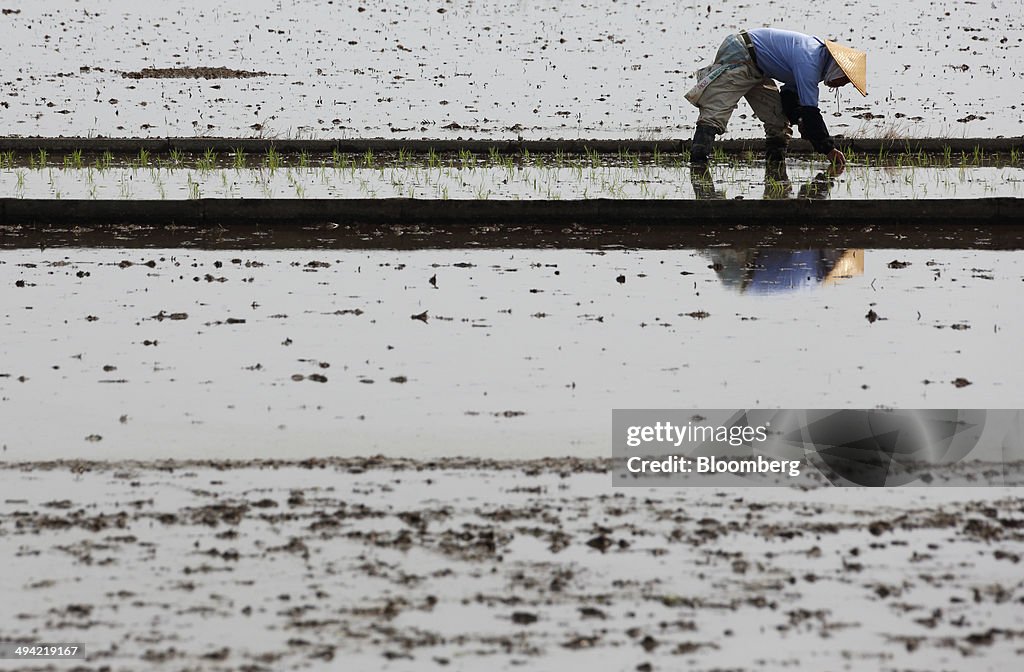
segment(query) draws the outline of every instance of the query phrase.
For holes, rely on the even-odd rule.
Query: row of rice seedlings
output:
[[[623,178],[619,175],[622,171],[606,167],[602,171],[605,175],[598,176],[596,170],[590,169],[586,178],[590,183],[600,180],[601,189],[609,191],[611,196],[622,196],[624,187],[615,183]],[[414,165],[412,169],[412,180],[406,188],[400,180],[409,180],[408,170],[404,176],[397,176],[395,169],[391,170],[390,180],[392,187],[401,193],[415,195],[415,185],[424,182],[429,185],[431,178],[429,171],[421,178],[419,167]],[[514,166],[511,157],[503,157],[491,152],[489,163],[501,161],[505,171],[503,183],[507,184],[516,178],[515,171],[524,170]],[[543,181],[546,185],[543,190],[546,196],[558,196],[560,192],[555,187],[555,183],[564,181],[564,177],[549,174]],[[645,182],[646,176],[639,180],[633,176],[623,181],[641,184],[641,195],[650,196],[650,186]],[[292,174],[292,169],[288,168],[289,181],[301,198],[305,189]],[[325,163],[316,170],[322,184],[327,185],[331,183]],[[578,161],[571,172],[577,182],[582,182],[584,178],[582,166]],[[151,170],[156,185],[161,194],[166,193],[157,167],[155,172]],[[201,172],[207,170],[216,160],[208,153],[200,164]],[[475,159],[469,153],[460,157],[460,166],[475,166]],[[481,185],[474,193],[481,198],[489,198],[493,191]],[[226,175],[221,173],[222,192],[231,194],[233,189],[228,187]],[[451,161],[445,172],[450,180],[453,170],[463,174],[467,171],[452,167]],[[267,161],[272,168],[277,165],[272,151]],[[244,165],[241,152],[237,152],[236,165]],[[136,165],[143,165],[147,163],[145,154],[142,154]],[[366,156],[363,165],[373,165],[372,156]],[[539,191],[538,180],[533,178],[533,189]],[[189,191],[193,193],[192,178],[188,177]],[[611,181],[606,177],[609,172],[617,173]],[[563,158],[555,161],[563,166],[567,163]],[[355,172],[354,162],[349,164],[351,172]],[[439,169],[437,179],[444,179]],[[384,168],[380,166],[380,175],[384,176]],[[308,159],[299,163],[306,165],[310,163]],[[92,170],[87,175],[91,184]],[[589,187],[584,187],[585,191],[589,191]],[[468,172],[473,173],[473,167]],[[308,167],[305,172],[309,173]]]
[[[427,166],[437,165],[433,171],[419,162],[411,161],[411,154],[400,151],[401,161],[378,161],[371,150],[361,156],[359,163],[349,156],[334,152],[330,160],[324,159],[317,165],[307,153],[298,154],[297,165],[285,167],[289,184],[299,197],[305,197],[306,188],[294,174],[296,170],[304,179],[317,178],[327,188],[332,184],[331,171],[336,175],[347,172],[350,183],[357,170],[373,169],[381,180],[386,177],[396,193],[413,196],[420,184],[430,185],[432,180],[458,179],[462,184],[467,175],[473,177],[480,166],[490,167],[491,177],[479,178],[497,180],[492,173],[500,166],[503,184],[511,184],[507,191],[514,191],[516,181],[524,171],[533,170],[564,174],[541,180],[545,186],[538,188],[536,177],[523,181],[534,191],[553,197],[560,195],[563,188],[573,193],[572,181],[582,185],[587,194],[595,183],[600,191],[613,196],[625,196],[625,188],[619,181],[640,185],[640,196],[658,196],[650,185],[653,171],[674,170],[678,175],[656,179],[671,184],[680,182],[689,169],[680,158],[667,163],[659,156],[658,161],[667,164],[662,169],[641,161],[640,155],[621,152],[615,165],[600,162],[596,152],[588,150],[582,155],[568,155],[558,152],[544,157],[523,152],[522,156],[504,155],[492,148],[485,159],[479,159],[472,152],[464,151],[459,155],[457,166],[453,155],[444,166],[440,157],[428,154]],[[171,155],[170,164],[157,157],[154,169],[149,152],[141,150],[139,156],[129,164],[133,173],[140,167],[149,165],[154,183],[163,196],[165,188],[160,177],[161,169],[184,163],[184,157]],[[285,163],[281,155],[271,147],[260,169],[250,169],[261,178],[266,169],[269,179]],[[96,192],[92,184],[94,168],[101,174],[114,162],[108,151],[86,170],[91,194]],[[195,169],[202,173],[210,172],[218,166],[217,154],[208,149],[195,163]],[[720,149],[716,154],[733,173],[751,166],[735,155],[726,157]],[[985,161],[985,153],[979,149],[971,155],[963,154],[960,162],[961,174],[966,167]],[[903,176],[909,186],[913,181],[913,169],[921,164],[924,155],[920,153],[905,165],[898,159],[895,168],[910,168],[910,174]],[[85,164],[80,154],[73,153],[64,159],[66,170]],[[249,165],[243,150],[234,152],[234,166],[238,172]],[[225,174],[221,173],[221,192],[229,195],[234,193],[233,183],[229,184]],[[478,197],[489,198],[495,190],[480,185],[473,191]],[[0,154],[0,161],[7,167],[17,164],[12,153]],[[47,159],[34,154],[31,158],[36,167]],[[187,181],[189,193],[193,192],[191,175]],[[402,173],[396,172],[399,165],[406,165]],[[856,155],[851,152],[851,164],[855,164]],[[862,165],[866,170],[870,162],[866,159]],[[24,175],[18,180],[24,185]]]
[[[665,180],[632,179],[625,170],[596,172],[588,177],[586,185],[582,185],[586,196],[595,184],[598,191],[612,197],[626,197],[626,184],[639,184],[639,195],[643,197],[658,197],[662,195],[651,185],[657,183],[677,186],[684,183],[671,177]],[[529,186],[531,190],[549,197],[558,197],[562,192],[573,193],[572,179],[566,179],[566,174],[573,175],[573,171],[563,171],[552,170],[536,172],[530,169],[519,182]],[[414,196],[416,187],[423,185],[430,186],[432,175],[428,172],[422,174],[415,168],[410,171],[391,170],[388,177],[391,186],[396,194]],[[865,172],[860,181],[870,196],[872,186],[880,185],[884,190],[893,178],[881,179],[878,172]],[[306,187],[296,172],[289,168],[286,173],[288,182],[298,197],[305,197]],[[479,198],[490,198],[494,193],[487,183],[487,179],[494,179],[484,174],[484,178],[472,192]],[[231,196],[234,192],[234,183],[228,183],[226,171],[220,171],[221,194]],[[754,179],[739,180],[735,178],[736,168],[727,170],[727,183],[755,183]],[[902,172],[902,179],[909,188],[917,181],[913,170]],[[370,180],[360,177],[358,182],[368,195],[377,191],[369,188]],[[195,197],[195,189],[191,184],[200,184],[190,173],[187,178],[188,191]],[[328,187],[333,184],[327,171],[320,171],[321,183]],[[153,182],[163,192],[162,181],[158,173]],[[446,174],[445,180],[462,179],[463,175]],[[960,182],[970,181],[966,172],[960,170]],[[943,176],[944,184],[949,186],[950,177],[946,172]],[[124,187],[123,197],[130,197],[130,191]],[[994,188],[986,183],[986,192]],[[462,182],[463,187],[472,188],[469,184]],[[121,185],[127,184],[122,174]],[[847,192],[851,188],[848,181]]]
[[[898,167],[908,166],[927,167],[980,167],[984,166],[1001,167],[1020,167],[1024,157],[1016,147],[1011,147],[1007,153],[986,153],[984,149],[977,145],[969,152],[964,150],[955,155],[950,145],[944,146],[941,153],[930,153],[919,150],[915,152],[908,150],[893,151],[884,145],[879,148],[878,153],[860,153],[848,148],[844,151],[849,163],[858,163],[867,166],[883,166],[894,165]]]
[[[643,167],[670,165],[681,167],[688,163],[688,153],[673,154],[669,160],[656,146],[651,154],[642,155],[623,150],[611,157],[586,147],[583,154],[567,154],[561,150],[548,154],[531,154],[526,148],[520,154],[506,155],[492,146],[483,160],[465,148],[445,159],[432,148],[424,155],[416,156],[409,150],[402,148],[393,157],[378,158],[370,148],[360,157],[342,154],[334,149],[330,160],[321,160],[318,166],[377,168],[388,165],[406,167],[425,164],[427,168],[454,167],[465,169],[502,166],[510,170],[530,166],[542,168],[626,166],[638,171]],[[945,147],[941,155],[918,152],[901,151],[882,145],[876,153],[859,153],[851,149],[846,150],[848,163],[879,166],[888,165],[947,166],[1020,165],[1024,157],[1015,147],[1007,153],[988,154],[977,145],[971,152],[962,152],[956,157],[949,146]],[[210,148],[190,162],[179,149],[172,149],[165,158],[152,156],[143,147],[137,157],[128,161],[128,165],[138,168],[158,167],[171,169],[193,167],[203,170],[211,170],[219,165],[217,154]],[[271,145],[261,163],[263,167],[273,171],[286,165],[294,165],[303,169],[314,167],[314,161],[306,150],[287,158]],[[743,164],[759,160],[759,155],[748,149],[742,154],[726,153],[721,145],[714,149],[713,158],[717,164]],[[51,162],[47,151],[42,149],[28,155],[26,162],[30,169],[43,169]],[[85,165],[82,149],[63,156],[63,167],[82,169]],[[13,169],[19,162],[14,151],[0,152],[0,169]],[[237,148],[233,154],[233,166],[239,170],[250,167],[244,151]],[[114,158],[108,150],[94,160],[93,167],[108,168],[114,164]]]

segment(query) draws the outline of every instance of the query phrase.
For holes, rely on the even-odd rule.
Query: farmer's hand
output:
[[[829,178],[834,178],[839,176],[843,174],[845,170],[845,163],[840,163],[834,162],[829,164],[825,171],[825,172]]]
[[[846,161],[845,156],[837,147],[828,152],[827,156],[835,168],[841,172],[845,167]]]

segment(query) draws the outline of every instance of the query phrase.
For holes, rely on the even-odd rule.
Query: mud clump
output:
[[[538,616],[532,613],[526,612],[514,612],[511,617],[512,621],[517,624],[524,625],[528,625],[537,622]]]
[[[270,76],[270,73],[262,71],[250,71],[238,70],[225,67],[192,67],[170,68],[155,68],[149,67],[138,71],[122,72],[122,77],[130,79],[161,79],[174,78],[237,79]]]

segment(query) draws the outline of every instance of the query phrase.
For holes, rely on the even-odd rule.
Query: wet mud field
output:
[[[1019,250],[960,250],[719,248],[654,250],[602,249],[237,250],[56,248],[0,250],[4,358],[0,373],[0,412],[19,421],[5,423],[0,458],[14,461],[57,458],[114,459],[209,456],[238,458],[386,454],[418,456],[467,455],[514,458],[560,454],[605,456],[611,408],[706,407],[854,407],[1017,408],[1024,379],[1015,362],[1023,318],[1015,308],[1024,276],[1024,258]]]
[[[848,136],[1012,136],[1024,133],[1024,107],[1019,99],[1023,15],[1016,0],[969,3],[923,0],[897,4],[824,3],[808,14],[802,6],[727,1],[715,3],[578,3],[503,1],[408,4],[377,0],[356,3],[280,1],[143,3],[127,0],[63,1],[40,3],[10,1],[0,22],[0,45],[17,65],[5,77],[4,115],[8,135],[337,137],[488,138],[607,137],[672,138],[690,135],[697,112],[682,96],[693,84],[691,73],[709,62],[725,35],[767,24],[833,39],[868,52],[868,98],[845,90],[839,101],[822,100],[831,131]],[[743,103],[729,126],[733,137],[759,137],[763,131]]]
[[[277,463],[61,463],[1,466],[0,546],[6,559],[0,592],[18,597],[0,612],[0,632],[5,639],[75,641],[86,646],[87,660],[21,666],[21,670],[322,670],[527,669],[676,670],[680,669],[1009,670],[1024,650],[1021,563],[1024,506],[1012,489],[894,489],[867,493],[858,489],[611,489],[605,461],[562,459],[506,462],[439,460],[432,463],[378,458]]]

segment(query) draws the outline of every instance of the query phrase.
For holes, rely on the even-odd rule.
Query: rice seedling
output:
[[[245,151],[241,148],[236,148],[233,155],[233,165],[236,171],[240,171],[247,166]]]
[[[212,149],[207,148],[202,156],[196,160],[196,168],[205,173],[212,170],[216,167],[216,154]]]
[[[81,169],[83,165],[82,150],[75,150],[70,154],[64,156],[63,163],[65,169]]]
[[[363,163],[364,167],[368,168],[372,168],[374,165],[374,157],[372,149],[367,149],[363,157]]]
[[[264,165],[272,175],[281,165],[281,158],[276,149],[272,145],[267,149],[267,153],[264,161]]]
[[[170,163],[175,167],[182,167],[184,159],[183,154],[180,150],[176,148],[172,148],[169,153]]]

